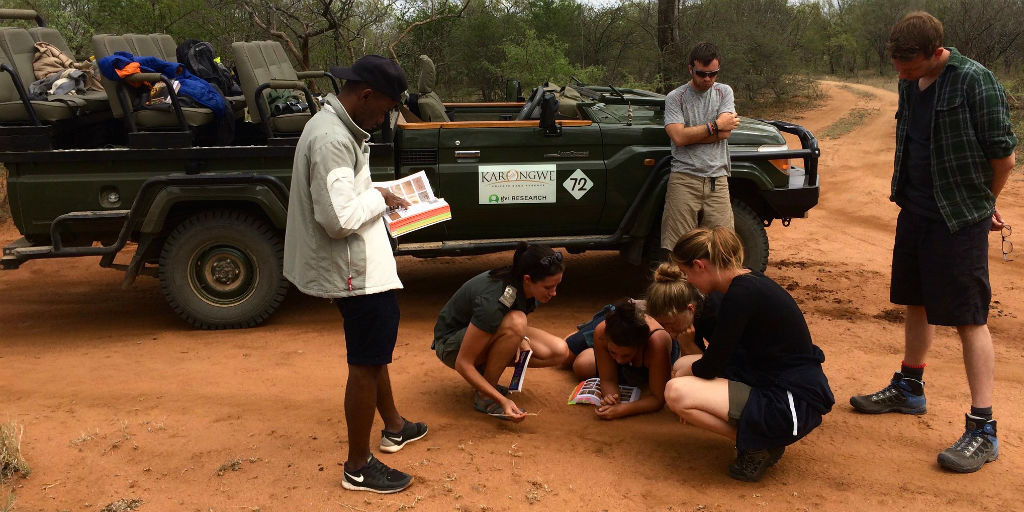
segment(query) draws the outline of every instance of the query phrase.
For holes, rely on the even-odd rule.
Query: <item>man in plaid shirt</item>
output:
[[[908,14],[893,27],[886,47],[900,78],[894,174],[890,199],[902,207],[897,220],[891,279],[891,302],[906,305],[905,350],[901,370],[894,375],[889,385],[876,393],[851,397],[851,405],[859,412],[925,414],[923,370],[936,325],[955,326],[961,340],[972,401],[963,436],[938,456],[938,464],[955,472],[973,472],[997,458],[999,446],[992,411],[994,348],[986,322],[991,293],[988,275],[988,233],[1005,225],[994,204],[1015,162],[1013,150],[1018,141],[1012,132],[1004,89],[990,71],[952,48],[942,48],[942,23],[925,11]]]

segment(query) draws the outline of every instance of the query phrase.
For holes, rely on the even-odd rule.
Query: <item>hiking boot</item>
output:
[[[728,469],[729,476],[738,480],[750,482],[756,482],[760,480],[768,468],[778,462],[785,451],[785,447],[779,447],[762,450],[756,450],[738,451],[737,457],[735,461],[731,463]]]
[[[396,433],[382,430],[382,436],[380,446],[380,450],[387,453],[394,453],[402,449],[405,444],[419,439],[425,436],[428,430],[427,425],[421,422],[410,422],[403,418],[404,423],[400,431]]]
[[[411,484],[412,479],[411,475],[389,467],[371,455],[366,464],[360,470],[354,471],[344,470],[342,485],[347,490],[362,490],[385,494],[398,492],[403,490]]]
[[[860,412],[870,414],[878,414],[892,412],[898,412],[906,414],[920,415],[926,413],[926,401],[923,391],[923,382],[903,377],[902,373],[896,372],[888,386],[873,394],[854,396],[850,398],[850,403],[854,409]],[[913,391],[921,391],[917,396]]]
[[[944,468],[961,473],[968,473],[978,471],[985,463],[997,460],[999,444],[996,433],[996,421],[975,417],[968,414],[966,418],[965,432],[958,441],[938,455],[938,463]]]

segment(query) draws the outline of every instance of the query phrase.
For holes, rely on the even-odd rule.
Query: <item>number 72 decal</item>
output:
[[[579,199],[589,191],[594,184],[592,180],[580,169],[578,169],[573,173],[563,182],[563,186],[575,199]]]

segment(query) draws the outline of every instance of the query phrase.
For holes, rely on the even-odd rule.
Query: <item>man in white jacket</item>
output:
[[[382,214],[386,209],[409,204],[386,189],[373,188],[370,176],[368,134],[397,105],[407,87],[406,76],[397,63],[375,55],[361,57],[350,68],[332,67],[331,74],[346,81],[339,95],[327,95],[325,107],[308,121],[298,142],[294,160],[285,239],[284,276],[305,294],[332,299],[343,317],[349,371],[344,404],[349,443],[342,484],[345,489],[389,493],[401,491],[410,485],[412,476],[384,465],[370,453],[369,438],[375,411],[379,412],[384,422],[380,450],[391,454],[428,433],[426,424],[406,421],[395,406],[388,371],[397,337],[399,309],[395,290],[402,288]]]

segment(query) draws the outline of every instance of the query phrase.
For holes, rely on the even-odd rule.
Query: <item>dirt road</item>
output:
[[[22,449],[33,471],[28,479],[15,479],[15,511],[93,511],[121,498],[143,499],[142,511],[204,511],[582,510],[879,510],[1014,510],[1024,481],[1024,414],[1021,410],[1024,351],[1024,250],[1003,264],[996,235],[990,253],[993,302],[990,323],[997,349],[995,414],[1000,422],[1001,457],[978,474],[954,475],[938,469],[934,456],[959,436],[969,399],[959,344],[952,329],[940,329],[926,373],[930,412],[923,417],[857,415],[846,402],[851,394],[876,390],[888,380],[902,356],[902,313],[887,302],[890,253],[897,208],[887,201],[894,136],[895,94],[868,86],[822,83],[829,100],[793,119],[820,134],[856,108],[865,120],[843,136],[822,140],[822,199],[809,218],[770,227],[771,255],[768,274],[790,290],[804,310],[815,341],[827,354],[825,368],[839,403],[817,431],[792,447],[761,483],[734,482],[724,474],[734,450],[728,441],[680,424],[669,411],[607,423],[595,418],[591,407],[564,405],[575,379],[556,370],[530,370],[519,405],[539,415],[514,426],[472,411],[468,386],[429,351],[434,314],[460,283],[483,270],[503,264],[509,255],[433,260],[400,259],[402,323],[392,376],[403,414],[430,424],[429,436],[382,460],[416,476],[406,493],[385,497],[341,490],[340,483],[346,439],[341,405],[346,374],[338,314],[330,304],[291,293],[282,308],[262,328],[206,333],[188,329],[165,304],[155,280],[142,277],[130,291],[119,290],[120,273],[99,268],[94,260],[32,261],[16,272],[0,272],[0,419],[25,425]],[[540,326],[562,335],[611,300],[640,290],[639,275],[610,252],[569,256],[565,281],[557,298],[530,317]],[[999,210],[1024,233],[1024,176],[1015,172],[1002,197]],[[9,224],[0,231],[0,242],[7,243],[18,235]]]

